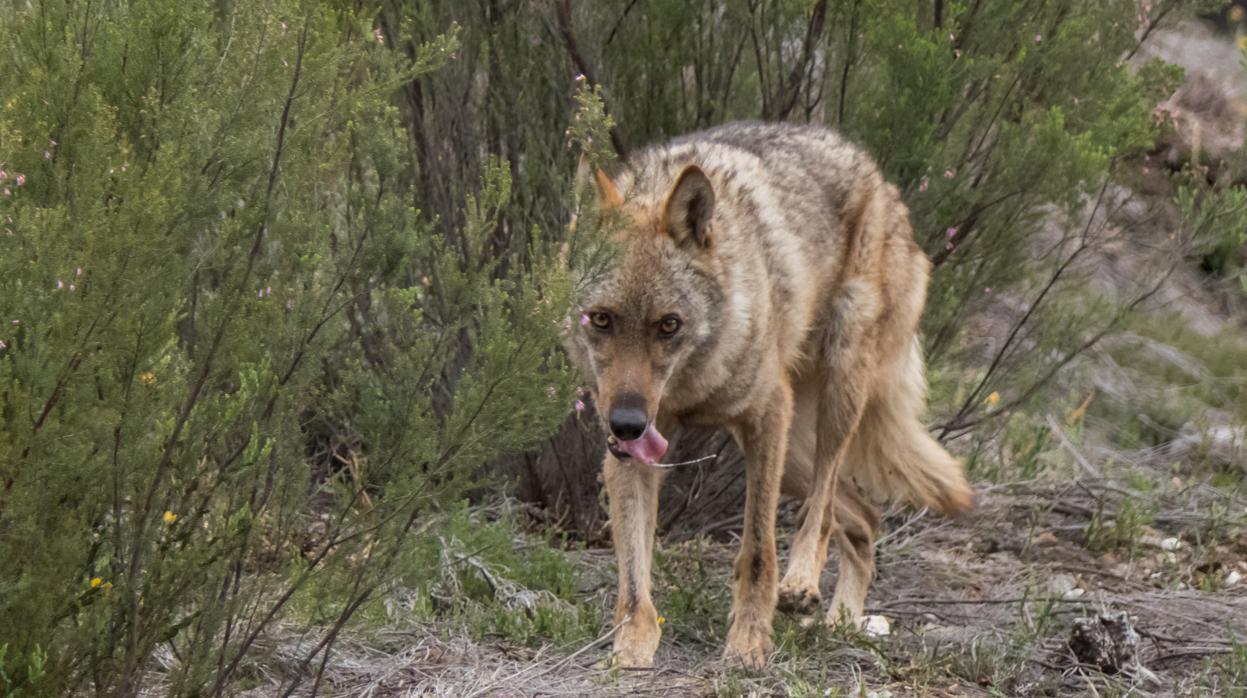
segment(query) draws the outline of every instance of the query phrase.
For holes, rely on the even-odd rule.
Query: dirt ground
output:
[[[1247,502],[1206,485],[1170,484],[1171,492],[1137,492],[1113,482],[1086,479],[1055,483],[1020,483],[981,488],[974,512],[953,521],[923,512],[890,516],[880,545],[879,574],[868,601],[868,611],[891,621],[887,636],[837,632],[779,617],[776,628],[777,652],[765,673],[747,674],[717,661],[726,624],[732,541],[697,539],[661,547],[658,558],[655,601],[666,618],[664,639],[652,671],[623,671],[609,667],[609,634],[580,647],[521,647],[502,642],[473,642],[431,626],[346,641],[335,654],[327,694],[360,696],[801,695],[933,696],[1244,695],[1247,683],[1247,574],[1247,539],[1241,526]],[[1138,640],[1134,658],[1102,670],[1077,659],[1070,647],[1071,630],[1078,618],[1097,618],[1123,611]],[[610,550],[594,549],[576,553],[587,573],[581,603],[598,605],[606,618],[613,604],[613,565]],[[1153,507],[1147,524],[1136,524],[1134,505]],[[834,571],[824,578],[826,599],[834,582]]]

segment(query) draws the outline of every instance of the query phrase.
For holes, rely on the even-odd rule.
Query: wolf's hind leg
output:
[[[880,515],[874,506],[866,499],[858,486],[851,482],[841,482],[837,490],[835,521],[835,537],[839,553],[837,583],[831,604],[827,612],[826,621],[829,625],[835,625],[843,619],[857,626],[864,616],[864,605],[868,590],[875,573],[875,536],[880,525]]]
[[[651,598],[651,568],[659,489],[664,475],[663,471],[630,463],[622,463],[608,452],[604,464],[604,475],[607,491],[612,534],[619,572],[619,589],[615,620],[616,624],[624,623],[615,634],[614,653],[622,667],[651,667],[661,634],[657,613]]]
[[[829,347],[827,373],[818,399],[812,483],[803,508],[802,521],[791,546],[787,570],[779,587],[779,607],[786,612],[807,615],[817,609],[821,601],[819,583],[826,561],[829,542],[835,528],[835,509],[833,505],[837,497],[837,485],[848,448],[862,416],[868,393],[867,378],[871,366],[855,345]],[[848,342],[852,332],[845,332],[840,341]]]

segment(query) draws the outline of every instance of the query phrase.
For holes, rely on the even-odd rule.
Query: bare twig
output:
[[[1102,478],[1103,476],[1101,472],[1087,461],[1069,440],[1064,433],[1060,426],[1050,413],[1045,418],[1048,425],[1052,433],[1056,435],[1062,446],[1067,450],[1082,469],[1089,475],[1096,478]]]
[[[796,104],[814,53],[814,46],[822,36],[826,16],[827,0],[819,0],[814,7],[810,18],[802,48],[801,57],[791,70],[787,82],[787,93],[774,117],[780,120],[786,119]]]

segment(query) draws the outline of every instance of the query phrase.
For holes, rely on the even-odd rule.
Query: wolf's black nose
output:
[[[611,431],[617,439],[624,441],[629,441],[642,437],[648,425],[647,415],[644,410],[630,407],[614,407],[609,414],[609,422]]]

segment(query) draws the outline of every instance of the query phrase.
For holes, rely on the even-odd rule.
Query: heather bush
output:
[[[454,60],[461,47],[450,22],[408,55],[389,50],[373,15],[344,3],[176,4],[140,0],[127,3],[8,3],[1,10],[0,165],[5,171],[0,262],[0,555],[0,695],[60,695],[89,689],[100,695],[220,695],[245,680],[256,643],[306,598],[318,597],[315,637],[301,649],[301,665],[313,668],[354,613],[411,566],[395,566],[457,510],[484,462],[537,443],[570,410],[570,379],[552,352],[568,289],[536,228],[522,228],[524,267],[503,276],[489,241],[513,193],[507,163],[484,157],[479,180],[458,190],[462,214],[453,230],[438,229],[411,193],[415,156],[392,98],[398,88]],[[160,656],[158,684],[149,674]]]

